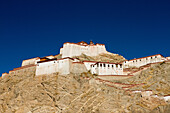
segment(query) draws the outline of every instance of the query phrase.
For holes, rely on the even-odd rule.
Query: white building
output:
[[[162,62],[168,60],[170,60],[170,57],[166,57],[166,58],[159,54],[130,60],[129,61],[127,60],[121,63],[100,62],[94,61],[80,61],[80,60],[76,58],[72,58],[70,57],[82,55],[82,53],[87,55],[90,56],[96,56],[102,53],[108,53],[106,50],[105,45],[103,44],[94,44],[91,40],[90,44],[86,44],[88,43],[81,41],[83,42],[75,43],[68,43],[70,42],[64,43],[63,48],[60,49],[60,54],[62,54],[62,58],[61,59],[57,59],[57,57],[52,55],[41,58],[39,57],[34,58],[25,60],[23,60],[21,69],[22,68],[24,67],[24,68],[34,65],[32,66],[36,66],[36,76],[42,75],[46,75],[55,73],[59,73],[61,75],[66,75],[71,73],[75,73],[78,74],[84,72],[90,71],[92,74],[103,75],[123,75],[123,68],[136,67],[138,67],[146,65],[152,63]],[[6,76],[7,74],[8,73],[4,73],[3,76]]]
[[[74,59],[70,58],[66,58],[58,59],[54,58],[56,59],[51,59],[43,61],[39,61],[37,62],[36,71],[36,76],[41,75],[47,75],[45,74],[49,75],[47,74],[57,73],[57,72],[62,75],[66,74],[70,74],[72,62],[74,62]]]
[[[57,59],[53,59],[41,60],[45,58],[41,58],[40,61],[37,61],[36,72],[36,76],[41,75],[46,75],[55,73],[59,73],[61,75],[66,75],[72,73],[80,73],[84,72],[91,71],[92,74],[105,75],[122,75],[123,73],[123,68],[122,64],[118,64],[105,62],[87,61],[82,61],[84,62],[79,61],[79,59],[75,59],[67,57],[68,58]],[[75,72],[76,69],[79,72]],[[81,68],[83,69],[80,69]]]
[[[140,58],[136,59],[133,59],[128,61],[128,60],[123,62],[123,64],[125,68],[134,67],[138,67],[146,65],[152,63],[154,63],[166,61],[166,60],[167,59],[160,54],[156,54],[158,55],[154,55]]]
[[[95,61],[83,61],[83,62],[89,72],[91,69],[91,67],[92,65],[98,63]]]
[[[83,42],[76,43],[72,43],[68,42],[64,43],[63,47],[61,48],[60,49],[60,54],[62,54],[62,58],[68,57],[79,56],[83,53],[84,54],[88,55],[89,56],[96,56],[102,53],[107,53],[106,49],[104,44],[94,44],[91,40],[90,44],[85,43],[87,42],[81,41]]]
[[[114,63],[104,62],[98,62],[92,65],[91,66],[91,72],[92,74],[103,75],[123,75],[123,65],[118,63]]]

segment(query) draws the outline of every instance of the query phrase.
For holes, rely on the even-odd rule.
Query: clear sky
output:
[[[0,69],[0,73],[7,72],[15,68],[20,67],[22,60],[31,58],[36,57],[41,57],[49,55],[53,55],[58,54],[60,48],[64,42],[75,42],[84,41],[88,42],[92,40],[97,43],[101,43],[105,44],[108,51],[122,55],[127,59],[131,59],[141,57],[157,54],[161,54],[164,56],[170,56],[170,0],[165,1],[163,0],[0,0]]]

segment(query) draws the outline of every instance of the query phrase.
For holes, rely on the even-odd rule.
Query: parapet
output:
[[[37,57],[36,58],[26,59],[28,60],[23,60],[22,65],[23,66],[35,64],[37,63],[35,62],[41,58]]]

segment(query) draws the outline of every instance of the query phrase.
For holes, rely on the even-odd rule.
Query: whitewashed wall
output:
[[[123,75],[123,65],[121,64],[117,64],[103,63],[97,63],[99,64],[92,65],[91,69],[91,73],[93,74],[104,75]]]
[[[91,70],[91,65],[97,63],[95,62],[91,62],[93,61],[89,62],[91,61],[85,61],[83,62],[85,66],[87,69],[87,70]]]
[[[165,61],[165,58],[160,55],[154,55],[156,56],[151,56],[137,59],[130,60],[128,61],[124,61],[124,63],[123,63],[125,68],[132,67],[134,66],[137,67],[143,66],[151,63],[161,62]]]
[[[82,53],[87,55],[90,56],[96,56],[102,53],[107,53],[105,46],[106,45],[95,44],[97,45],[86,45],[88,46],[81,45],[70,43],[66,43],[62,46],[64,47],[60,49],[60,54],[62,54],[62,58],[69,57],[78,56],[82,54]]]
[[[71,69],[72,61],[69,59],[63,59],[61,60],[56,60],[45,62],[37,63],[36,69],[36,73],[37,77],[39,75],[43,75],[48,74],[46,75],[54,73],[59,72],[59,74],[63,75],[65,74],[69,74]]]
[[[36,62],[41,58],[38,57],[36,58],[29,59],[27,60],[23,60],[22,62],[22,66],[24,66],[32,64],[36,64]]]

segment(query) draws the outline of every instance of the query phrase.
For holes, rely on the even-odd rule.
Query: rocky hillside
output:
[[[168,61],[167,63],[163,62],[163,63],[156,64],[152,66],[146,70],[143,71],[137,75],[130,78],[119,81],[114,81],[117,82],[124,83],[135,84],[139,84],[144,83],[144,85],[132,88],[134,90],[153,90],[154,92],[154,94],[162,96],[165,95],[170,95],[170,64]]]
[[[34,72],[32,71],[23,71],[23,73],[19,73],[15,75],[10,75],[0,79],[0,113],[133,113],[169,113],[170,109],[170,104],[161,99],[152,97],[145,98],[140,96],[142,94],[136,94],[126,90],[106,85],[101,82],[96,81],[97,76],[94,76],[89,73],[84,73],[81,75],[72,75],[62,76],[57,74],[47,75],[35,77]],[[157,65],[147,70],[141,74],[127,79],[123,79],[118,81],[124,83],[144,83],[146,85],[137,87],[137,89],[151,89],[155,91],[159,91],[163,95],[169,93],[169,76],[170,64],[165,63]],[[135,89],[131,88],[130,91]]]
[[[122,56],[117,54],[109,53],[110,52],[106,53],[108,54],[104,53],[94,57],[88,56],[84,54],[83,54],[79,56],[75,56],[74,58],[78,58],[82,61],[98,61],[105,62],[118,63],[123,61],[126,59]]]

